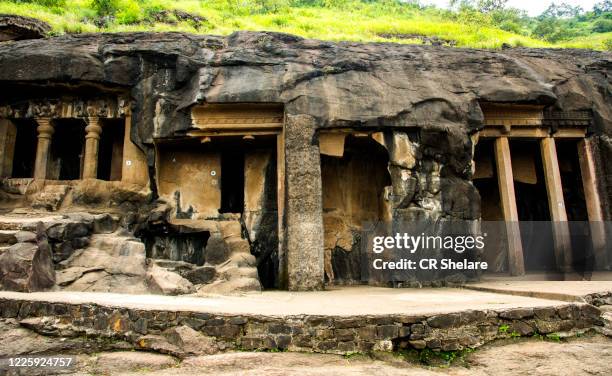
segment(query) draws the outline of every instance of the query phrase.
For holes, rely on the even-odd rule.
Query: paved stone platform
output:
[[[481,282],[468,284],[463,287],[473,290],[487,292],[539,298],[573,302],[573,301],[580,302],[597,303],[594,305],[608,305],[612,304],[612,273],[608,272],[597,272],[589,276],[590,280],[580,280],[577,275],[569,275],[564,277],[568,280],[546,280],[550,275],[533,273],[520,277],[494,276],[486,276]]]
[[[97,304],[102,306],[149,310],[188,311],[237,315],[266,315],[280,317],[295,315],[319,315],[342,316],[369,315],[429,315],[467,310],[492,310],[525,307],[539,307],[552,305],[550,300],[519,296],[477,291],[459,288],[396,289],[364,286],[335,288],[326,291],[310,292],[269,291],[233,296],[212,295],[205,297],[115,294],[111,293],[73,292],[62,291],[58,292],[21,293],[4,291],[0,292],[0,299],[26,300],[76,304]]]
[[[180,357],[186,354],[184,343],[207,343],[207,353],[230,350],[282,350],[345,354],[354,352],[387,351],[406,349],[426,349],[451,351],[477,347],[497,339],[550,334],[571,335],[604,326],[600,310],[591,304],[559,301],[454,288],[424,289],[398,289],[367,287],[348,287],[319,292],[268,291],[240,296],[179,297],[98,293],[49,292],[33,293],[0,292],[0,309],[3,320],[11,325],[18,325],[44,336],[61,337],[64,341],[85,336],[89,340],[108,347],[91,347],[96,350],[108,349],[109,344],[120,342],[120,347],[169,353]]]

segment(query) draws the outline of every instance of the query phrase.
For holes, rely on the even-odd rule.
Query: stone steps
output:
[[[0,231],[35,231],[38,223],[42,222],[47,229],[56,225],[60,225],[77,224],[81,223],[86,225],[92,227],[94,233],[109,233],[113,232],[117,229],[120,218],[117,216],[109,214],[94,214],[78,212],[59,214],[33,213],[23,213],[14,212],[0,215]]]
[[[602,319],[603,325],[600,330],[601,333],[609,337],[612,337],[612,311],[607,311],[603,312],[601,317]]]
[[[15,234],[19,231],[17,230],[0,230],[0,247],[7,246],[11,245],[12,244],[16,241]]]
[[[11,214],[0,215],[0,230],[5,231],[34,231],[38,222],[43,222],[47,228],[57,223],[63,223],[67,220],[61,215],[48,215],[18,214],[9,213]]]
[[[198,293],[206,294],[211,293],[230,293],[250,291],[261,291],[261,286],[258,275],[256,259],[251,253],[249,241],[242,237],[242,228],[241,223],[237,220],[226,220],[218,222],[219,233],[223,243],[226,257],[224,261],[215,266],[216,270],[217,279],[208,284],[202,286],[198,289]]]

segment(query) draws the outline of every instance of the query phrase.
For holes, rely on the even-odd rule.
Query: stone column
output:
[[[286,228],[285,239],[287,278],[287,286],[289,290],[321,290],[324,286],[324,260],[323,237],[324,232],[322,214],[322,190],[319,148],[317,144],[313,143],[316,127],[315,119],[306,115],[287,115],[285,127],[285,190],[286,194],[285,217]]]
[[[564,201],[561,177],[558,162],[555,140],[551,137],[545,137],[540,142],[542,159],[549,205],[549,209],[552,223],[556,262],[559,269],[566,272],[570,272],[572,267],[571,240],[566,210]]]
[[[85,139],[85,158],[84,160],[82,178],[85,179],[93,179],[97,178],[98,157],[99,147],[99,141],[102,130],[100,119],[97,117],[89,117],[87,120],[87,125],[85,129],[86,133]]]
[[[578,142],[578,153],[586,205],[587,209],[591,237],[597,268],[605,268],[608,264],[606,248],[606,242],[605,229],[600,196],[597,187],[597,176],[595,163],[593,155],[592,139],[583,139]]]
[[[494,147],[499,189],[508,242],[508,265],[510,274],[514,276],[520,275],[524,275],[525,271],[522,245],[516,201],[509,143],[507,137],[500,137],[495,140]]]
[[[34,179],[45,179],[47,172],[47,166],[52,138],[54,131],[51,118],[37,118],[36,121],[38,125],[37,129],[38,135],[38,139],[35,163],[34,174]]]

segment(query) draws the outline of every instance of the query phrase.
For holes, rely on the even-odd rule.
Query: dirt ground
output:
[[[588,336],[559,342],[534,339],[518,340],[492,344],[466,355],[450,366],[423,366],[414,361],[409,362],[396,355],[388,354],[369,357],[358,355],[347,357],[317,354],[293,353],[240,352],[188,358],[180,362],[171,356],[140,352],[125,352],[103,353],[78,359],[78,375],[106,374],[117,375],[140,375],[144,374],[163,375],[223,375],[279,376],[294,375],[306,376],[323,375],[340,375],[347,376],[370,375],[382,376],[401,375],[546,375],[562,376],[567,375],[612,375],[612,339],[601,336]]]

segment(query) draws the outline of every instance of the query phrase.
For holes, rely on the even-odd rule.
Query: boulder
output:
[[[55,285],[55,272],[52,255],[52,251],[48,241],[47,235],[43,223],[39,221],[37,228],[36,238],[37,248],[32,261],[32,271],[29,277],[29,287],[30,291],[39,291],[51,288]]]
[[[164,336],[167,338],[168,342],[178,347],[187,355],[209,355],[217,353],[219,349],[214,338],[206,336],[188,326],[182,325],[183,326],[174,327],[164,332]]]
[[[14,237],[15,243],[36,243],[36,234],[32,232],[28,231],[18,231],[18,232],[14,234]]]
[[[0,255],[0,287],[5,290],[25,292],[42,291],[52,288],[55,284],[55,272],[51,252],[43,226],[40,222],[36,240],[38,244],[28,243],[17,243],[13,245]]]
[[[147,283],[151,292],[168,295],[174,295],[187,294],[193,292],[194,288],[192,283],[178,274],[165,269],[154,264],[152,264],[147,272],[146,277]]]
[[[97,234],[105,234],[112,233],[117,230],[118,224],[118,219],[114,218],[111,214],[106,213],[104,214],[95,215],[93,219],[93,232]]]
[[[61,223],[55,224],[49,227],[47,231],[49,238],[55,241],[63,241],[70,240],[87,236],[91,234],[92,227],[89,223],[81,222],[70,222],[66,223]]]
[[[193,284],[204,284],[209,283],[214,280],[217,274],[216,269],[212,266],[200,266],[202,267],[197,267],[185,273],[183,276]]]
[[[27,243],[17,243],[8,248],[0,256],[0,282],[2,290],[26,292],[30,291],[28,283],[29,277],[32,271],[32,263],[36,252],[38,248],[35,244]]]

